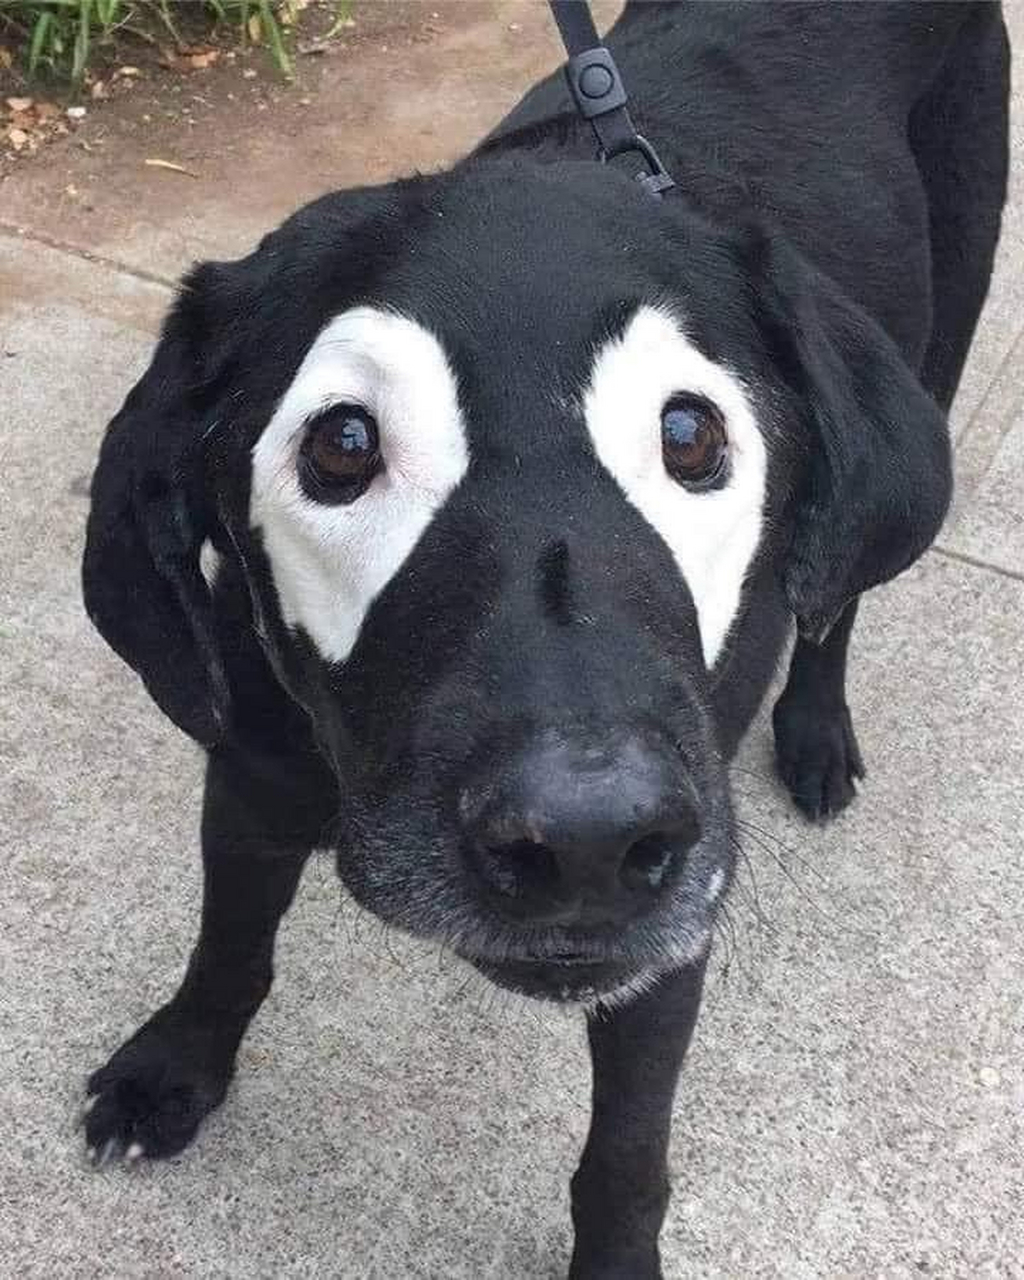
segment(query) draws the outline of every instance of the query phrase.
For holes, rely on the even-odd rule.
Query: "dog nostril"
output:
[[[633,843],[626,852],[620,871],[620,880],[628,889],[656,889],[660,888],[674,860],[676,848],[666,833],[656,832],[645,836]]]
[[[505,844],[480,847],[477,862],[485,880],[493,889],[507,897],[521,897],[543,894],[557,884],[559,877],[557,860],[550,848],[527,839],[518,839]]]

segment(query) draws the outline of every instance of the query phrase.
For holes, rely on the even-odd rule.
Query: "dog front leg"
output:
[[[654,988],[616,1009],[599,1006],[587,1022],[593,1069],[593,1106],[591,1124],[580,1165],[572,1181],[572,1211],[576,1237],[569,1280],[654,1280],[661,1275],[657,1241],[670,1195],[667,1162],[674,1090],[698,1013],[705,967],[704,962],[663,977]]]
[[[841,812],[856,796],[855,781],[864,777],[865,771],[846,699],[846,671],[849,642],[857,611],[858,599],[850,601],[825,640],[820,645],[798,637],[793,651],[787,685],[772,711],[778,773],[800,810],[811,819],[829,818]]]
[[[203,1118],[223,1100],[233,1073],[238,1044],[271,986],[274,942],[280,920],[291,903],[304,864],[332,806],[333,788],[302,794],[265,770],[254,770],[245,755],[213,753],[208,764],[202,830],[204,885],[201,931],[180,989],[88,1080],[89,1103],[84,1123],[88,1147],[96,1163],[119,1156],[159,1158],[175,1154],[190,1142]]]

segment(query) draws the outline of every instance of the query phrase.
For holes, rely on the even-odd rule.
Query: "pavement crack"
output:
[[[0,219],[0,234],[9,238],[32,242],[126,276],[171,290],[176,288],[177,280],[131,266],[117,260],[20,225]]]
[[[1015,581],[1024,582],[1024,571],[1020,571],[993,564],[973,556],[938,545],[933,544],[930,549],[931,553],[944,557],[971,567],[990,572]]]

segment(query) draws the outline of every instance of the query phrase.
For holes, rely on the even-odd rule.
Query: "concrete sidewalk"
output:
[[[308,130],[286,137],[268,129],[180,157],[212,177],[169,189],[166,174],[129,171],[127,158],[71,148],[0,186],[0,639],[3,927],[0,931],[0,1277],[398,1277],[515,1280],[564,1276],[570,1246],[567,1187],[587,1122],[589,1081],[579,1020],[465,983],[465,970],[381,929],[340,899],[329,863],[313,865],[281,935],[277,984],[242,1050],[236,1087],[193,1148],[167,1165],[88,1170],[71,1123],[84,1078],[176,986],[198,916],[200,757],[161,717],[83,618],[77,580],[88,479],[104,425],[147,360],[173,277],[195,257],[240,253],[299,202],[329,187],[435,164],[469,145],[559,53],[539,6],[440,4],[430,37],[403,45],[406,79],[372,109],[394,60],[376,44],[320,75]],[[1017,113],[1015,184],[995,284],[955,414],[960,492],[940,544],[901,580],[867,598],[854,652],[851,701],[870,775],[852,812],[825,830],[803,824],[772,781],[767,719],[751,733],[734,777],[749,828],[749,866],[731,903],[737,929],[730,963],[720,954],[678,1102],[672,1158],[675,1193],[663,1239],[668,1277],[1024,1277],[1024,643],[1024,131]],[[91,216],[69,216],[61,191],[94,175]],[[1024,48],[1024,9],[1008,7],[1015,37]]]

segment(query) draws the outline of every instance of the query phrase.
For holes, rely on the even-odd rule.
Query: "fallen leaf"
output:
[[[13,56],[9,49],[4,46],[0,46],[0,69],[9,69],[13,63]]]
[[[33,102],[32,97],[7,97],[6,104],[10,111],[17,113],[25,112],[31,109]]]
[[[12,127],[7,130],[7,137],[12,146],[17,150],[21,150],[29,140],[29,135],[23,129]]]
[[[189,65],[194,69],[205,69],[216,63],[219,59],[219,51],[215,50],[210,50],[205,52],[191,54],[188,59]]]
[[[131,65],[124,65],[117,69],[114,74],[114,78],[132,78],[141,77],[142,73],[138,67]]]
[[[254,13],[249,18],[247,24],[247,30],[249,38],[253,43],[258,44],[262,37],[262,23],[258,13]]]
[[[95,100],[103,99],[107,97],[107,91],[105,83],[101,80],[97,80],[92,85],[90,91],[90,96]]]
[[[174,162],[158,158],[146,158],[143,163],[149,167],[157,168],[185,175],[194,178],[198,176],[196,173]]]

